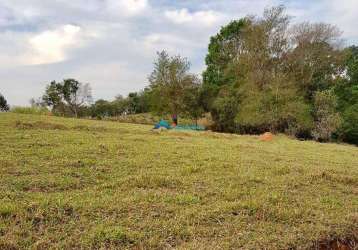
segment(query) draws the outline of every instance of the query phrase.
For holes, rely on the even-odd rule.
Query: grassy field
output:
[[[296,141],[283,136],[276,136],[272,142],[259,141],[258,137],[199,132],[164,131],[160,133],[150,132],[151,126],[102,121],[80,120],[6,113],[0,115],[0,249],[67,249],[71,248],[94,249],[262,249],[303,249],[316,246],[318,241],[334,239],[353,239],[358,237],[358,148],[353,146]]]

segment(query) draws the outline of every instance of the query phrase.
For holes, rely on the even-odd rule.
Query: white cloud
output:
[[[25,60],[29,64],[45,64],[58,62],[62,61],[66,59],[66,49],[80,46],[81,42],[80,39],[81,27],[74,25],[68,24],[59,28],[52,30],[45,31],[39,34],[35,35],[29,39],[29,44],[31,49]]]
[[[122,14],[127,16],[131,16],[136,15],[140,13],[148,7],[148,0],[107,0],[107,7],[110,11],[111,13],[118,14]]]
[[[164,13],[166,18],[175,23],[180,24],[186,23],[197,24],[202,24],[206,26],[210,26],[214,24],[219,21],[220,17],[221,16],[217,13],[211,10],[207,11],[199,11],[191,13],[185,8],[178,10],[169,10]]]
[[[152,33],[144,38],[144,42],[143,44],[145,49],[149,53],[153,55],[156,51],[160,51],[165,50],[171,54],[179,54],[183,56],[189,57],[193,56],[196,50],[202,46],[195,41],[190,39],[190,37],[186,37],[178,35],[173,34],[161,33]]]

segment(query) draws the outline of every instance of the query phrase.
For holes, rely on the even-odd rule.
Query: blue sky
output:
[[[221,26],[233,19],[237,19],[250,14],[260,15],[265,7],[283,4],[287,7],[287,13],[292,16],[293,24],[304,21],[325,22],[337,25],[342,31],[345,45],[358,44],[358,0],[352,0],[239,0],[87,0],[0,0],[0,91],[8,100],[11,105],[28,105],[30,98],[41,96],[47,83],[53,80],[61,80],[65,78],[75,78],[92,86],[94,98],[112,99],[117,94],[127,95],[129,91],[138,91],[147,85],[147,77],[151,71],[156,52],[165,49],[171,54],[180,54],[188,58],[192,63],[192,71],[200,74],[205,67],[204,60],[210,36],[215,34]]]

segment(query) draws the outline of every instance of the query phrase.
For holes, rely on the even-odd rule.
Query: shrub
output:
[[[44,115],[48,115],[52,113],[46,108],[44,107],[15,107],[11,109],[11,112],[15,113],[24,114],[29,114]]]

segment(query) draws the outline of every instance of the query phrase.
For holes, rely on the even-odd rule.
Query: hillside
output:
[[[308,248],[334,239],[351,240],[358,237],[358,148],[353,146],[293,140],[283,136],[276,136],[272,142],[262,142],[255,136],[244,136],[203,132],[164,131],[160,133],[150,132],[151,126],[99,121],[68,119],[53,117],[1,113],[0,121],[0,249],[94,248],[121,249],[175,248],[180,249],[267,249]]]

